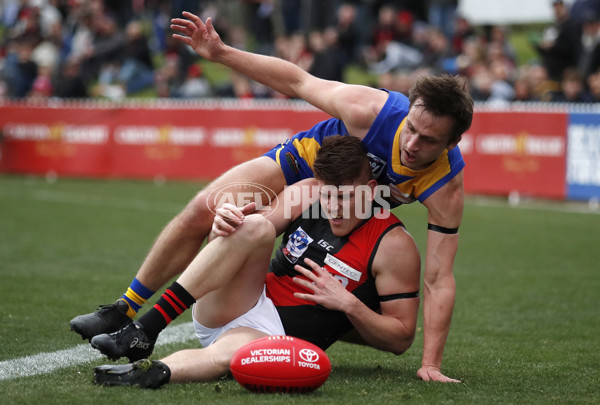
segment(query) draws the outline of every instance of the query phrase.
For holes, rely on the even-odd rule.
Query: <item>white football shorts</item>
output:
[[[285,331],[276,308],[271,299],[266,296],[266,290],[265,287],[256,305],[244,314],[230,322],[218,328],[209,328],[202,325],[194,318],[193,322],[196,335],[203,347],[207,347],[216,341],[218,337],[227,331],[239,327],[246,327],[255,329],[263,332],[269,335],[285,335]]]

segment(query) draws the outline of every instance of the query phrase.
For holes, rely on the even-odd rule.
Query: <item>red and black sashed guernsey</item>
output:
[[[391,213],[376,207],[377,216],[372,215],[349,234],[343,237],[335,236],[332,232],[330,226],[317,201],[318,209],[310,208],[291,224],[283,236],[281,244],[271,262],[266,281],[267,296],[272,299],[280,315],[286,334],[312,342],[323,349],[327,348],[353,327],[351,323],[344,313],[327,309],[319,305],[294,297],[293,292],[311,292],[292,281],[292,277],[301,276],[294,268],[295,263],[308,268],[304,261],[305,257],[311,259],[326,269],[350,291],[372,310],[379,310],[380,298],[377,292],[371,266],[381,239],[389,231],[398,226],[405,226]]]

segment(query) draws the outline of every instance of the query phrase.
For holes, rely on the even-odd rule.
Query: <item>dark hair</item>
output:
[[[473,101],[468,92],[466,85],[466,81],[458,76],[453,76],[446,74],[438,76],[424,76],[418,79],[409,91],[409,100],[412,108],[419,99],[419,104],[428,112],[438,117],[450,117],[454,123],[449,133],[450,137],[449,143],[456,142],[464,132],[466,132],[471,126],[473,114]]]
[[[341,185],[350,184],[360,178],[371,179],[371,169],[366,149],[359,138],[351,136],[334,135],[325,137],[320,148],[317,153],[313,166],[313,170],[316,178],[330,185]]]

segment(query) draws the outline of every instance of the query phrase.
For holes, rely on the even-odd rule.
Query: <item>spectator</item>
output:
[[[586,88],[590,85],[589,78],[600,66],[600,0],[575,0],[569,14],[568,1],[551,0],[555,13],[555,24],[544,32],[547,41],[541,41],[538,48],[542,66],[517,67],[515,51],[508,41],[506,27],[489,25],[482,36],[463,16],[455,16],[456,0],[431,0],[418,5],[408,0],[361,2],[357,0],[344,0],[324,5],[315,0],[309,2],[317,10],[336,10],[313,21],[303,21],[300,0],[268,0],[204,2],[189,0],[123,3],[116,0],[8,0],[3,3],[2,16],[7,41],[0,45],[2,94],[7,97],[27,97],[39,76],[36,97],[45,94],[46,72],[49,68],[54,97],[85,97],[92,84],[98,83],[91,96],[118,98],[131,96],[139,90],[154,86],[160,97],[179,97],[182,90],[207,80],[196,72],[197,56],[171,38],[168,22],[175,9],[199,7],[204,16],[212,16],[229,43],[240,49],[258,44],[264,53],[273,53],[321,77],[341,80],[348,63],[362,62],[372,74],[385,74],[382,80],[391,89],[403,89],[422,68],[464,75],[468,78],[477,99],[501,99],[546,101],[565,96],[561,87],[562,73],[566,68],[578,68]],[[234,78],[231,83],[220,85],[218,94],[229,95],[241,94],[245,97],[284,97],[258,85]],[[333,25],[309,35],[311,46],[307,46],[304,32],[298,31],[310,26],[319,27],[326,23]],[[450,21],[453,25],[447,38],[441,21]],[[204,83],[192,92],[205,94]],[[366,20],[357,24],[357,9]],[[372,14],[378,19],[373,26],[367,22]],[[152,30],[149,38],[142,26]],[[154,61],[161,61],[161,66],[155,67]],[[161,52],[157,59],[153,52]]]
[[[60,74],[55,75],[54,85],[53,86],[55,90],[54,95],[55,97],[64,98],[86,98],[90,95],[87,88],[80,71],[80,62],[74,59],[66,62],[62,67]]]
[[[597,103],[600,102],[600,69],[594,72],[588,76],[587,81],[589,100],[591,102]]]
[[[503,60],[495,60],[490,63],[490,70],[492,77],[491,94],[490,101],[504,103],[511,101],[515,96],[515,91],[511,80],[513,71],[511,66]]]
[[[552,0],[555,17],[555,24],[551,27],[545,30],[541,42],[534,45],[542,57],[543,63],[547,70],[550,79],[557,83],[561,81],[562,75],[565,69],[577,66],[580,47],[581,32],[581,27],[577,22],[570,18],[567,5],[561,0]]]
[[[156,90],[159,98],[167,98],[172,96],[183,83],[181,74],[180,73],[180,68],[182,61],[176,53],[167,53],[164,65],[156,72],[155,79]]]
[[[474,101],[486,101],[490,100],[492,93],[492,89],[493,77],[489,69],[484,65],[480,65],[471,78],[470,83],[470,94]]]
[[[508,40],[507,35],[507,29],[509,28],[497,25],[493,25],[495,26],[490,27],[490,31],[489,44],[499,44],[495,46],[500,48],[499,54],[501,54],[503,58],[506,58],[512,65],[516,65],[516,50]]]
[[[410,11],[402,10],[397,13],[396,17],[395,30],[395,36],[394,40],[398,41],[404,44],[413,47],[413,35],[412,35],[414,19],[413,15]]]
[[[570,15],[575,21],[579,23],[584,23],[586,19],[590,14],[595,15],[600,15],[600,0],[576,0],[571,4]]]
[[[431,27],[429,30],[428,42],[426,47],[423,51],[423,59],[421,64],[432,68],[438,72],[456,73],[457,67],[456,69],[455,59],[452,57],[451,50],[448,39],[439,29]]]
[[[22,98],[28,95],[38,74],[38,67],[32,58],[32,54],[34,49],[34,39],[23,38],[14,42],[12,49],[7,56],[7,66],[4,67],[8,72],[8,82],[10,90],[10,94],[14,97],[18,98]]]
[[[247,2],[249,23],[249,32],[253,35],[257,52],[268,55],[272,55],[275,51],[273,45],[276,37],[283,36],[285,31],[279,0],[259,0]]]
[[[281,9],[283,22],[285,29],[285,35],[290,35],[297,32],[300,32],[302,27],[301,21],[302,15],[302,0],[281,0]]]
[[[125,41],[125,36],[119,29],[113,17],[103,13],[94,15],[92,26],[93,32],[92,47],[88,57],[83,62],[84,71],[88,71],[93,77],[97,77],[101,70],[108,66],[110,70],[117,64],[119,56],[122,55]]]
[[[337,34],[341,57],[343,58],[342,63],[344,66],[357,60],[357,52],[360,46],[360,33],[359,33],[356,21],[356,7],[351,4],[342,4],[337,11],[337,19],[335,27]]]
[[[383,5],[379,10],[376,24],[372,31],[369,45],[365,51],[365,58],[368,63],[375,63],[384,59],[388,43],[396,39],[395,23],[396,21],[396,10],[391,6],[387,5]]]
[[[455,59],[457,73],[465,76],[469,78],[473,76],[474,72],[483,64],[487,64],[487,54],[481,38],[477,36],[473,36],[465,39],[463,43],[462,51]]]
[[[61,26],[63,18],[62,15],[58,9],[58,0],[30,0],[29,2],[31,6],[37,8],[39,29],[43,38],[52,37],[56,25]]]
[[[328,80],[342,81],[343,77],[343,69],[341,53],[337,45],[337,38],[336,33],[330,29],[324,32],[314,31],[309,35],[309,45],[313,57],[311,65],[308,71],[315,76]]]
[[[546,68],[542,65],[536,65],[538,64],[527,67],[525,76],[529,84],[529,87],[531,92],[532,100],[535,101],[545,102],[550,101],[551,97],[550,94],[556,87],[554,82],[549,79]]]
[[[203,75],[202,67],[197,64],[193,64],[188,69],[186,79],[173,96],[187,99],[194,98],[205,98],[211,96],[211,88],[207,79]]]
[[[449,41],[452,37],[457,6],[457,0],[428,0],[428,22],[435,27],[436,27]]]
[[[38,74],[34,81],[31,89],[27,96],[28,99],[45,99],[51,97],[53,93],[51,74],[52,69],[48,66],[43,66],[38,69]]]
[[[452,52],[457,55],[463,52],[464,43],[466,40],[475,36],[475,32],[469,21],[463,16],[457,15],[454,22],[454,30],[452,35],[451,42]]]
[[[591,97],[585,92],[584,80],[581,74],[574,68],[569,68],[564,71],[562,80],[560,84],[560,91],[556,91],[552,92],[550,101],[557,102],[582,103],[591,101]]]
[[[304,36],[300,33],[295,33],[290,36],[284,37],[279,37],[276,41],[276,56],[291,62],[297,65],[303,69],[308,70],[313,60],[313,56],[306,44]]]
[[[255,95],[253,89],[251,80],[244,76],[236,72],[232,72],[230,82],[223,85],[216,89],[217,94],[222,97],[232,98],[236,98],[244,100],[250,100],[255,98]]]
[[[144,33],[140,22],[135,20],[128,23],[126,29],[126,41],[124,46],[121,50],[121,54],[117,56],[116,62],[120,64],[116,81],[124,86],[127,94],[131,94],[149,87],[154,84],[154,69],[151,52],[148,43],[148,39]]]
[[[584,78],[586,78],[600,67],[600,15],[590,13],[584,17],[583,26],[583,34],[581,40],[581,51],[578,62],[578,69]]]
[[[513,84],[514,91],[514,95],[511,101],[520,102],[525,102],[532,101],[533,98],[531,92],[530,84],[525,75],[526,74],[518,74]]]

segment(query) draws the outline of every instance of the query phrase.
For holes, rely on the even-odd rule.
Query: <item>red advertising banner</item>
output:
[[[183,102],[169,101],[148,103],[52,102],[41,105],[18,103],[0,104],[0,171],[13,173],[54,174],[61,176],[190,179],[213,179],[233,166],[260,155],[279,143],[329,116],[301,102],[267,101],[227,101]],[[465,187],[468,194],[506,195],[513,192],[526,196],[564,199],[566,192],[566,155],[568,115],[566,111],[545,112],[507,109],[494,111],[477,108],[471,129],[463,137],[460,146],[466,162]]]
[[[104,103],[61,103],[36,106],[17,104],[0,105],[0,126],[3,136],[0,159],[0,170],[6,172],[44,174],[51,172],[57,175],[148,178],[159,177],[179,179],[212,179],[233,166],[262,154],[280,142],[328,117],[324,113],[302,103],[243,102],[224,102],[186,103],[171,102],[131,105]]]
[[[463,137],[459,145],[467,165],[465,169],[465,189],[467,193],[506,195],[512,193],[527,196],[564,199],[566,192],[566,155],[568,114],[564,112],[530,112],[518,111],[476,111],[471,129]]]

